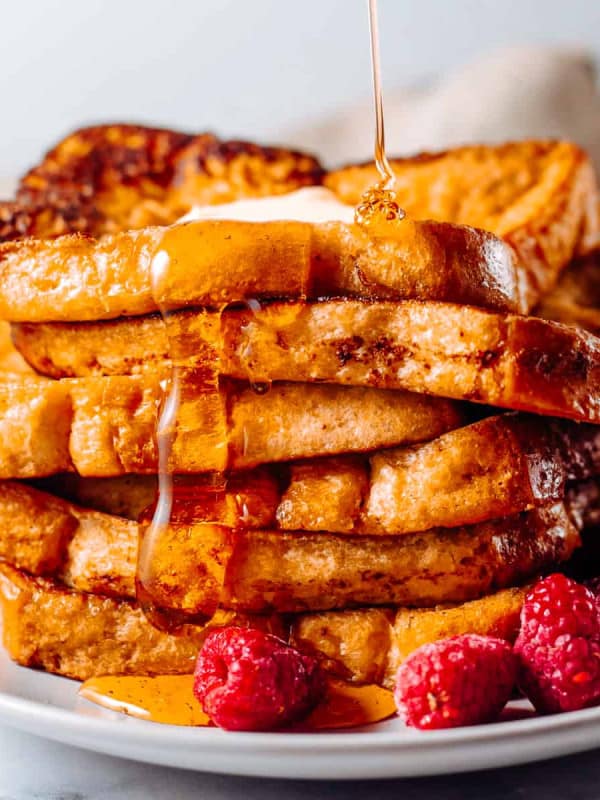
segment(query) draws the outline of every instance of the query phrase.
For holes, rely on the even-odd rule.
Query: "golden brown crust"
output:
[[[290,221],[256,222],[206,220],[166,228],[150,227],[95,239],[76,235],[47,240],[30,239],[0,245],[0,316],[13,321],[65,321],[110,319],[124,315],[139,315],[165,307],[173,309],[192,305],[216,308],[248,299],[282,297],[360,296],[381,299],[425,299],[474,304],[503,310],[522,311],[526,308],[520,301],[518,279],[511,250],[492,234],[445,223],[406,220],[389,224],[376,233],[355,226],[336,222],[316,224]],[[161,279],[154,284],[151,266],[156,253],[169,254]]]
[[[452,528],[510,515],[565,497],[566,485],[600,473],[600,427],[514,414],[492,417],[445,433],[432,441],[414,446],[378,451],[368,458],[357,456],[315,459],[229,474],[223,494],[216,494],[211,476],[180,476],[175,483],[175,504],[233,527],[266,528],[374,535],[414,533],[436,527]],[[153,503],[156,495],[155,477],[126,475],[119,478],[91,479],[73,475],[64,475],[36,482],[39,487],[88,507],[138,520],[141,511]]]
[[[259,383],[273,380],[310,381],[404,389],[503,407],[594,422],[600,419],[599,390],[600,340],[590,333],[538,318],[498,314],[468,306],[410,301],[366,303],[352,299],[311,303],[272,303],[255,310],[229,310],[220,315],[195,311],[179,313],[170,318],[170,340],[178,344],[177,358],[184,363],[211,364],[223,374]],[[17,347],[34,368],[57,375],[75,372],[84,374],[142,372],[168,369],[165,354],[169,352],[164,327],[156,316],[101,323],[26,325],[12,326]]]
[[[275,383],[266,394],[260,394],[246,385],[226,383],[214,394],[196,387],[193,375],[189,393],[182,387],[183,401],[178,414],[171,463],[174,472],[195,473],[213,470],[242,469],[265,463],[338,453],[373,450],[396,444],[427,440],[462,423],[462,413],[453,403],[405,392],[385,392],[368,388]],[[159,378],[119,377],[75,380],[69,387],[74,409],[68,448],[75,468],[81,475],[111,476],[129,473],[151,474],[157,471],[156,427],[162,394]]]
[[[527,142],[497,147],[470,147],[398,162],[402,202],[417,221],[433,217],[441,222],[405,221],[379,244],[354,227],[335,225],[225,223],[205,222],[188,225],[188,234],[168,235],[174,253],[169,280],[160,299],[171,306],[220,304],[257,296],[349,295],[453,301],[504,310],[527,311],[553,286],[560,271],[577,252],[599,238],[598,192],[592,168],[584,153],[569,143]],[[322,179],[317,164],[307,156],[243,143],[220,143],[208,134],[193,139],[170,132],[123,126],[106,126],[77,132],[56,147],[41,165],[25,178],[18,196],[21,205],[4,207],[5,240],[25,235],[52,236],[71,230],[95,235],[175,221],[192,203],[215,203],[238,197],[284,192]],[[125,314],[142,314],[156,309],[149,281],[149,261],[165,230],[146,227],[145,231],[122,233],[105,241],[67,237],[54,244],[28,243],[0,248],[3,290],[0,294],[0,315],[18,321],[105,319]],[[355,203],[372,176],[370,167],[355,167],[329,175],[326,181],[345,199]],[[447,224],[455,221],[484,228],[506,238],[508,249],[489,233]],[[198,253],[206,254],[207,265],[198,262]],[[519,254],[514,265],[511,247]]]
[[[186,626],[177,637],[159,631],[150,624],[134,602],[76,592],[53,580],[28,575],[7,564],[0,564],[0,604],[2,608],[4,644],[11,658],[21,664],[81,680],[94,676],[118,674],[183,674],[192,672],[197,654],[206,634],[202,629]],[[267,618],[250,621],[252,625],[280,635],[282,631],[278,618]],[[232,620],[235,624],[246,625],[250,622],[241,614]]]
[[[600,470],[600,428],[555,420],[549,421],[526,415],[505,415],[491,417],[447,433],[430,442],[410,447],[380,451],[372,455],[367,462],[356,459],[329,459],[291,465],[290,478],[277,507],[276,516],[281,528],[377,534],[403,534],[439,526],[451,528],[509,515],[564,497],[567,482],[584,479]]]
[[[560,271],[577,253],[590,250],[598,243],[599,221],[599,194],[594,171],[588,156],[574,144],[557,141],[521,141],[492,147],[471,145],[442,152],[392,160],[399,202],[415,219],[430,218],[466,224],[494,232],[512,246],[524,271],[524,294],[531,299],[528,308],[553,286]],[[326,175],[325,184],[334,190],[344,202],[356,204],[365,189],[378,180],[374,164],[348,167]]]
[[[382,392],[372,388],[287,384],[274,384],[266,396],[245,385],[226,381],[213,391],[198,385],[195,371],[182,384],[183,399],[178,415],[172,458],[173,470],[184,473],[246,468],[269,462],[370,449],[427,440],[463,423],[463,411],[451,401],[402,392]],[[160,376],[107,377],[57,381],[26,375],[5,375],[0,388],[0,478],[36,478],[76,469],[81,475],[110,477],[130,473],[157,474],[156,426],[163,393]]]
[[[157,545],[146,585],[159,606],[177,609],[193,615],[203,611],[223,581],[222,605],[251,613],[321,610],[369,604],[397,604],[423,606],[467,600],[521,581],[571,556],[580,538],[561,503],[511,517],[449,530],[437,529],[401,537],[339,536],[327,533],[283,532],[269,530],[233,531],[222,524],[207,522],[204,514],[183,515],[179,508],[168,531]],[[59,542],[64,548],[57,574],[74,589],[95,594],[134,597],[138,528],[134,522],[81,508],[22,485],[0,484],[0,519],[4,518],[0,540],[0,556],[37,574],[56,564],[58,543],[55,528],[63,532]],[[44,513],[39,525],[31,527],[31,517],[38,506]],[[24,546],[27,530],[31,538]]]
[[[170,636],[153,629],[134,602],[75,592],[52,580],[31,577],[4,563],[0,568],[0,603],[2,607],[4,642],[10,656],[19,663],[81,680],[108,674],[173,674],[190,672],[205,634],[189,626],[182,635]],[[292,638],[301,649],[318,654],[330,670],[346,679],[390,685],[400,661],[417,646],[446,636],[467,633],[497,636],[512,641],[516,635],[524,589],[507,589],[481,599],[450,608],[420,609],[365,609],[299,615],[293,623]],[[280,635],[282,631],[276,618],[254,619],[249,624],[262,626]]]
[[[399,664],[419,646],[451,636],[469,633],[498,637],[513,642],[518,633],[520,612],[526,591],[520,588],[510,588],[456,606],[427,609],[361,609],[300,615],[294,622],[292,628],[292,641],[299,647],[318,656],[329,670],[346,679],[364,683],[378,683],[392,688]]]
[[[79,129],[57,144],[19,183],[16,202],[0,205],[0,242],[25,236],[50,237],[71,232],[79,232],[97,236],[105,233],[157,224],[170,224],[187,212],[194,202],[206,204],[229,201],[237,198],[276,194],[321,182],[322,168],[312,156],[282,148],[264,147],[248,142],[219,140],[211,134],[190,134],[135,125],[111,124]]]
[[[0,382],[0,478],[18,477],[23,478],[41,477],[73,469],[69,450],[69,438],[72,420],[72,405],[69,391],[64,382],[51,381],[40,377],[18,373],[3,373]]]

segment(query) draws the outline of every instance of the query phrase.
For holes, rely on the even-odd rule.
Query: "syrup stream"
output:
[[[374,99],[376,129],[375,134],[375,146],[374,151],[375,163],[383,184],[383,188],[392,189],[395,182],[395,177],[386,155],[385,148],[385,132],[383,102],[381,82],[380,53],[377,0],[369,0],[369,20]]]
[[[355,220],[358,224],[367,225],[374,223],[401,220],[405,217],[405,213],[398,203],[394,189],[396,178],[386,155],[383,98],[381,82],[379,34],[377,0],[368,0],[372,68],[375,118],[375,139],[374,154],[375,164],[381,180],[365,192],[355,212]]]
[[[211,430],[219,424],[219,357],[213,333],[202,336],[193,344],[171,327],[172,309],[157,301],[167,333],[171,363],[171,377],[163,383],[163,401],[156,432],[158,471],[158,496],[152,517],[140,541],[136,582],[138,602],[152,624],[165,631],[176,632],[186,623],[215,626],[228,623],[236,615],[220,606],[226,585],[227,566],[235,547],[235,538],[243,529],[243,513],[239,514],[240,529],[212,521],[209,502],[202,508],[198,493],[211,492],[214,509],[227,486],[226,463],[205,482],[208,488],[200,488],[205,476],[173,477],[173,464],[180,442],[195,436],[204,423]],[[80,692],[83,697],[105,707],[159,722],[184,725],[206,725],[211,724],[192,695],[193,676],[108,676],[92,679],[84,684]],[[405,217],[394,192],[395,176],[386,156],[382,93],[380,75],[379,40],[376,0],[369,0],[369,13],[375,113],[375,164],[381,180],[365,194],[355,211],[355,222],[364,225],[389,223]],[[357,687],[331,679],[327,698],[297,730],[313,730],[361,725],[385,719],[396,712],[392,694],[378,686]],[[151,261],[152,290],[156,301],[169,294],[162,290],[169,285],[171,264],[176,265],[179,258],[176,243],[173,249],[168,228]],[[173,599],[195,583],[203,601],[186,611]],[[209,400],[197,417],[188,404],[203,395]],[[248,379],[257,393],[268,391],[269,384],[256,384],[249,373]],[[258,300],[239,297],[253,311],[260,309]],[[203,562],[203,553],[210,553],[210,560],[218,566],[211,571]],[[214,447],[226,447],[226,433]]]
[[[179,333],[171,331],[171,310],[163,304],[157,303],[166,330],[171,360],[171,372],[168,380],[162,381],[163,400],[156,431],[158,466],[158,489],[157,500],[151,520],[144,514],[139,522],[143,532],[139,545],[136,581],[137,599],[144,613],[155,627],[173,633],[187,622],[198,626],[210,623],[223,624],[233,615],[226,611],[219,612],[220,595],[225,578],[225,569],[232,542],[225,526],[210,526],[210,546],[222,552],[223,570],[215,569],[205,578],[206,586],[201,606],[190,613],[169,601],[169,581],[184,582],[187,574],[183,568],[181,578],[177,575],[178,555],[185,563],[186,553],[180,538],[174,540],[175,530],[172,526],[180,523],[185,507],[201,510],[203,494],[213,500],[226,489],[226,478],[221,472],[204,481],[200,475],[195,492],[188,479],[174,477],[172,464],[174,448],[177,440],[180,411],[183,403],[191,395],[205,395],[213,405],[219,406],[219,377],[218,360],[207,340],[202,342],[207,346],[199,353],[187,351],[188,345]],[[169,279],[169,271],[172,255],[163,240],[150,262],[153,293],[157,301],[162,295],[162,287]],[[188,513],[186,523],[191,524],[196,520]],[[183,423],[184,438],[190,426]],[[209,426],[213,419],[199,421]]]
[[[149,620],[158,627],[169,629],[171,625],[163,610],[157,608],[149,586],[154,566],[154,556],[160,539],[166,534],[173,513],[173,477],[170,464],[181,397],[179,366],[172,356],[171,361],[171,374],[167,380],[160,385],[163,391],[163,403],[159,416],[156,433],[158,464],[158,488],[157,501],[151,522],[145,530],[139,545],[136,585],[137,599]],[[161,283],[165,280],[170,261],[169,254],[160,247],[153,257],[150,266],[153,296],[159,299]],[[168,309],[159,303],[159,310],[167,331],[168,342]]]

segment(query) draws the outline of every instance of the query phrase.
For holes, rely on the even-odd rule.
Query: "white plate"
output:
[[[40,736],[95,751],[151,763],[224,774],[272,777],[330,779],[383,778],[440,774],[511,765],[563,755],[600,746],[600,708],[542,718],[527,718],[456,730],[421,733],[405,728],[397,719],[359,730],[311,734],[272,733],[266,734],[230,733],[210,728],[183,728],[142,721],[104,710],[77,697],[77,682],[14,666],[2,652],[0,658],[0,718],[2,722]],[[513,704],[512,709],[525,710],[525,704]]]

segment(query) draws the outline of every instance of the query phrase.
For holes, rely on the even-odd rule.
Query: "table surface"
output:
[[[319,800],[371,800],[463,800],[471,797],[486,800],[596,800],[600,797],[600,751],[516,768],[435,778],[368,782],[307,782],[238,778],[201,774],[150,766],[99,755],[50,742],[0,726],[0,800],[150,800],[166,798],[170,800]]]

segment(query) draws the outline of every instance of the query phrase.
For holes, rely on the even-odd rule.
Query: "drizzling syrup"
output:
[[[375,164],[380,177],[380,181],[364,193],[355,211],[355,221],[362,225],[369,225],[373,223],[386,222],[404,219],[405,213],[397,201],[397,197],[394,190],[395,182],[395,176],[387,158],[385,148],[385,132],[380,67],[380,53],[377,4],[377,0],[368,0],[369,8],[369,19],[375,115],[375,145],[374,150]]]
[[[224,625],[233,614],[219,608],[227,565],[233,546],[233,532],[226,525],[210,524],[211,515],[206,509],[216,509],[226,493],[227,483],[225,472],[218,471],[205,478],[198,476],[197,486],[186,477],[173,475],[173,465],[177,460],[179,447],[194,448],[194,425],[205,425],[213,435],[216,459],[225,442],[225,424],[219,386],[218,328],[200,326],[202,333],[190,341],[180,333],[174,312],[160,300],[165,294],[164,288],[170,279],[169,270],[173,259],[177,257],[177,233],[168,228],[151,261],[151,271],[153,294],[166,329],[172,373],[162,384],[163,398],[156,434],[158,465],[158,496],[151,518],[142,515],[136,579],[137,599],[149,620],[160,629],[173,632],[188,622],[198,626],[211,622]],[[210,568],[202,572],[204,564],[196,563],[195,579],[202,582],[202,592],[196,592],[193,608],[188,608],[181,598],[186,593],[173,590],[190,578],[190,561],[200,560],[203,546],[206,552],[219,555],[210,559]],[[202,414],[190,424],[190,412],[193,419],[198,398],[202,398]],[[193,528],[199,553],[190,552],[190,532]]]

